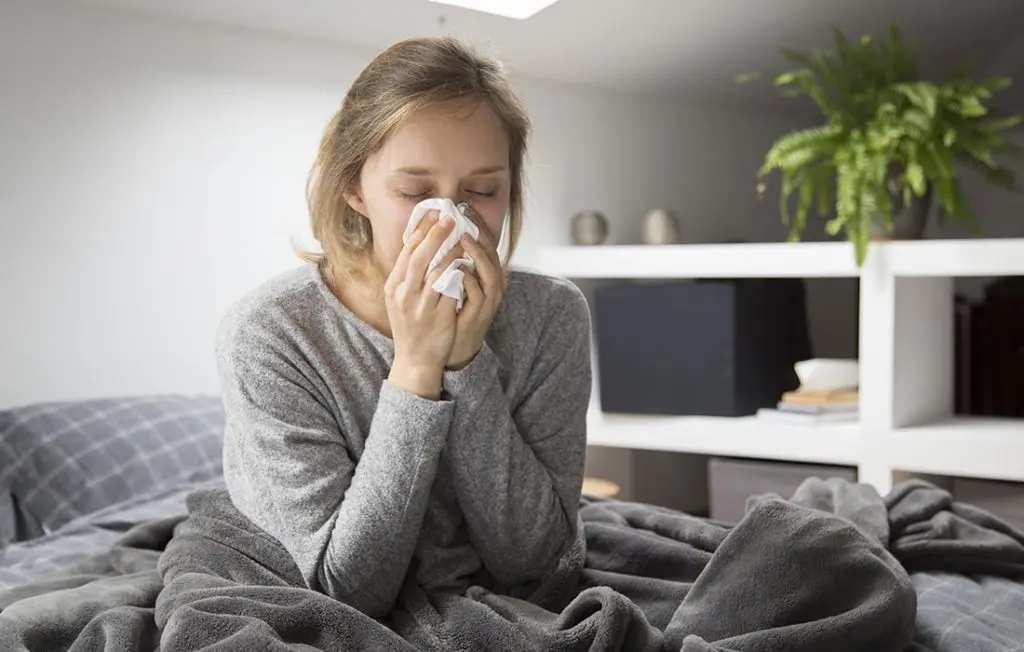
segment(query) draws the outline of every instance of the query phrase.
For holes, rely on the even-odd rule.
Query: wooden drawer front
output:
[[[986,510],[1005,520],[1017,528],[1024,529],[1024,484],[994,481],[966,479],[954,479],[952,493],[956,501],[969,504]]]
[[[746,500],[749,496],[770,493],[774,493],[788,499],[804,480],[810,477],[828,478],[839,477],[856,482],[856,470],[848,467],[841,467],[713,458],[709,462],[710,518],[718,520],[736,523],[744,516]]]

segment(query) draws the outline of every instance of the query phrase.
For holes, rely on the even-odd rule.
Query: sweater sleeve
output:
[[[225,437],[225,479],[233,502],[250,520],[281,542],[292,556],[309,587],[351,605],[370,616],[381,617],[391,610],[414,552],[438,462],[453,415],[452,402],[426,400],[383,382],[363,453],[356,462],[315,373],[285,336],[275,337],[265,329],[241,327],[218,341],[218,359],[227,419]]]
[[[575,288],[558,294],[558,303],[541,336],[529,376],[527,395],[514,406],[500,383],[498,358],[486,344],[471,364],[461,370],[445,372],[446,392],[456,405],[447,447],[458,497],[467,521],[472,543],[493,577],[507,585],[521,585],[538,578],[554,566],[575,538],[586,451],[586,416],[591,390],[590,344],[590,316],[584,297]]]

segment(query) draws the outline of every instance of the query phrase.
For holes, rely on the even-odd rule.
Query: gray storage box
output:
[[[855,483],[857,479],[856,469],[848,467],[719,458],[712,458],[709,462],[710,517],[716,520],[735,523],[741,520],[745,512],[746,501],[749,496],[770,493],[774,493],[788,499],[805,479],[812,477],[826,478],[839,477]]]
[[[952,493],[955,501],[969,504],[988,511],[1003,519],[1017,528],[1024,529],[1024,484],[987,480],[963,479],[953,479]]]

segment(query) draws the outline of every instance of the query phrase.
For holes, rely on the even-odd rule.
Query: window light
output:
[[[515,19],[525,19],[530,17],[556,2],[558,0],[428,0],[436,3],[455,6]]]

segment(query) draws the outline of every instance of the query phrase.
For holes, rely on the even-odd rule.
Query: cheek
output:
[[[497,213],[492,216],[488,216],[483,219],[483,225],[489,233],[494,244],[497,245],[500,237],[504,220],[504,215],[501,213]]]
[[[508,208],[508,202],[493,199],[485,202],[470,202],[471,206],[476,214],[478,224],[487,231],[496,245],[500,237],[503,225]]]
[[[397,258],[403,246],[403,237],[405,228],[412,209],[406,202],[385,197],[367,204],[368,211],[373,233],[375,249],[391,263]]]

